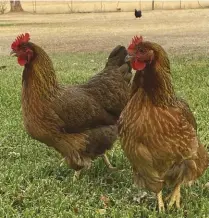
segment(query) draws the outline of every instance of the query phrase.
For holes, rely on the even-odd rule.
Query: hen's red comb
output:
[[[133,53],[137,45],[141,43],[143,41],[143,37],[141,36],[137,37],[139,36],[134,36],[132,39],[132,41],[128,48],[128,52],[129,54]]]
[[[141,36],[137,37],[139,36],[134,36],[132,39],[132,44],[137,45],[143,41],[143,37]]]
[[[24,33],[26,34],[22,34],[18,36],[17,36],[16,40],[12,43],[11,48],[11,49],[16,50],[17,50],[18,46],[23,43],[27,43],[30,39],[30,37],[29,33]]]

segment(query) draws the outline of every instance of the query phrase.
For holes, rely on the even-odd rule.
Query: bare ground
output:
[[[158,42],[168,51],[174,53],[209,53],[209,9],[192,9],[190,10],[183,10],[145,11],[141,19],[135,19],[133,13],[127,12],[105,13],[68,14],[36,15],[26,13],[22,14],[8,14],[0,16],[0,36],[1,40],[0,47],[0,54],[7,55],[10,50],[10,46],[12,42],[18,34],[28,32],[31,34],[31,41],[44,47],[49,52],[80,52],[107,51],[111,50],[116,44],[128,45],[133,35],[140,34],[148,40]]]

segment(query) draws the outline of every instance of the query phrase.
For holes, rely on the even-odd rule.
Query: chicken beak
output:
[[[16,52],[12,50],[10,53],[10,56],[15,57],[13,56],[17,56]]]
[[[131,55],[128,54],[125,58],[125,62],[130,62],[134,57],[135,56]]]

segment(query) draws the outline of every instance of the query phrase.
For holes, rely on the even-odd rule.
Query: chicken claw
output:
[[[104,154],[103,157],[103,159],[106,165],[109,169],[113,171],[116,170],[117,170],[117,168],[112,166],[112,165],[109,160],[106,154]]]
[[[164,212],[165,210],[164,203],[162,197],[162,191],[160,191],[157,195],[158,204],[159,212]]]
[[[180,185],[177,185],[171,195],[171,199],[168,206],[170,209],[172,207],[174,203],[176,204],[176,208],[179,209],[180,207],[180,196],[181,198],[180,191]]]

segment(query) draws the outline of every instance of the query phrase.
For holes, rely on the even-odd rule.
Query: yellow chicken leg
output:
[[[173,191],[171,195],[171,197],[168,207],[171,208],[175,202],[176,205],[176,208],[179,209],[180,207],[180,196],[181,198],[180,191],[180,184],[176,186]]]
[[[103,157],[103,159],[107,167],[111,170],[117,170],[117,168],[112,166],[112,165],[109,160],[106,154],[104,154]]]
[[[162,196],[162,191],[160,191],[157,195],[158,204],[159,212],[164,212],[165,210],[164,204]]]

